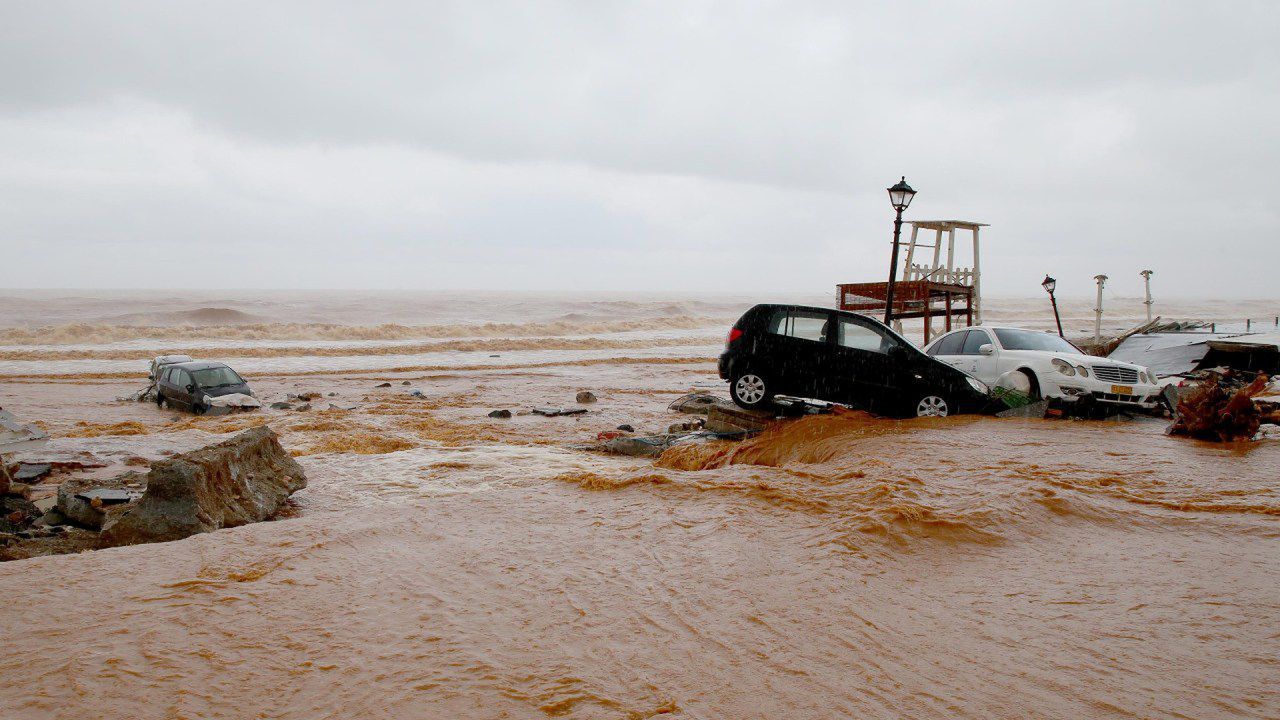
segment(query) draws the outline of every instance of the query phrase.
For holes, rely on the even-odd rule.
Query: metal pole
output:
[[[1058,308],[1056,302],[1056,298],[1053,292],[1049,292],[1054,313],[1059,336],[1065,338],[1060,319]]]
[[[1097,304],[1094,310],[1095,314],[1095,343],[1101,344],[1101,326],[1103,289],[1108,276],[1104,275],[1098,275],[1094,277],[1097,282]]]
[[[893,311],[894,293],[896,274],[896,267],[898,260],[900,231],[902,224],[902,209],[897,209],[895,219],[889,278],[886,294],[886,306],[884,322],[887,326],[891,323]]]
[[[1150,284],[1150,278],[1153,273],[1153,270],[1143,270],[1140,274],[1144,277],[1145,291],[1146,319],[1148,323],[1152,322],[1152,306],[1153,302],[1151,297]]]

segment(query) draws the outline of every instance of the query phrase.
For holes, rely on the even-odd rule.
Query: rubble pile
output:
[[[276,515],[292,493],[306,486],[307,480],[300,466],[279,443],[277,435],[267,426],[258,426],[218,444],[151,463],[150,473],[130,471],[111,479],[80,477],[67,479],[58,486],[56,501],[51,497],[45,507],[12,494],[26,485],[14,480],[16,469],[0,461],[0,483],[9,494],[0,494],[0,561],[87,550],[104,547],[176,540],[195,534],[266,520]],[[32,463],[23,463],[16,468],[29,473],[42,469]]]
[[[1248,378],[1252,374],[1227,371],[1207,371],[1199,384],[1180,393],[1173,422],[1165,432],[1171,435],[1180,435],[1221,442],[1250,439],[1256,435],[1262,422],[1280,422],[1280,408],[1277,404],[1254,400],[1268,389],[1268,377],[1261,373]]]

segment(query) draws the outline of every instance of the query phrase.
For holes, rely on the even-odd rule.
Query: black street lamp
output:
[[[1047,275],[1041,285],[1050,296],[1058,331],[1060,337],[1064,337],[1056,300],[1054,293],[1056,286],[1056,280]]]
[[[910,204],[916,192],[905,182],[905,175],[898,183],[887,189],[892,205],[896,211],[889,278],[886,293],[886,299],[885,324],[888,325],[892,320],[895,284],[896,280],[896,266],[898,261],[900,233],[902,222],[902,213]]]

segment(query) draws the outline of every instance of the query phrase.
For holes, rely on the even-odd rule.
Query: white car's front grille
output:
[[[1126,384],[1132,384],[1138,382],[1138,372],[1132,369],[1113,365],[1094,365],[1090,367],[1098,380],[1108,382]]]

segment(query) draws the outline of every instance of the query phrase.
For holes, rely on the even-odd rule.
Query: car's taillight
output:
[[[743,332],[739,329],[735,327],[731,329],[728,335],[726,342],[726,346],[730,345],[735,341],[742,336]]]

